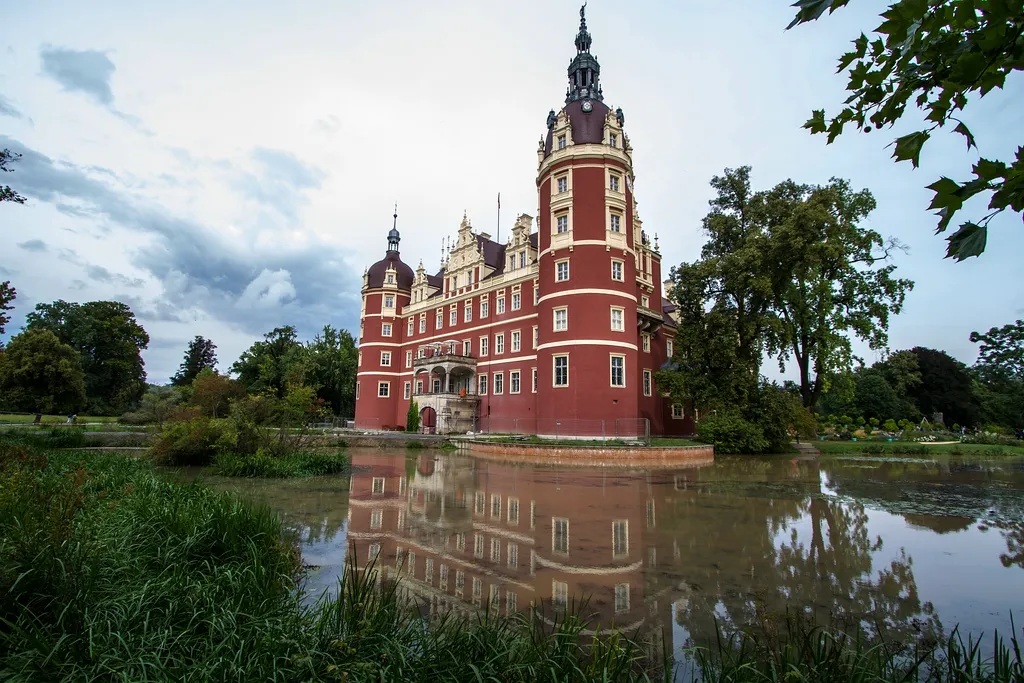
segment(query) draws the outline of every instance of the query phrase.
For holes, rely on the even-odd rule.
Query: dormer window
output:
[[[567,143],[565,134],[558,136],[557,143],[557,149],[561,150],[565,148]]]
[[[613,147],[617,147],[617,135],[613,133],[609,133],[609,146]]]
[[[520,253],[520,268],[525,268],[526,266],[526,252],[524,251]]]
[[[394,284],[394,278],[393,274],[388,273],[386,280],[387,284]]]

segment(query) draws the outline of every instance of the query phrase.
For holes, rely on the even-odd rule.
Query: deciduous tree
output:
[[[871,39],[863,33],[853,43],[853,49],[840,57],[837,72],[847,71],[849,96],[840,112],[829,119],[823,110],[816,110],[803,126],[813,133],[826,133],[830,144],[849,123],[865,133],[900,122],[910,106],[927,112],[925,128],[895,138],[893,157],[898,161],[908,160],[917,168],[922,147],[936,130],[949,126],[966,141],[967,149],[977,148],[974,134],[961,119],[969,104],[1002,87],[1012,72],[1024,69],[1024,14],[1020,0],[898,0],[889,7]],[[979,194],[989,195],[988,211],[981,219],[964,221],[948,239],[947,256],[958,260],[980,255],[986,248],[988,223],[1005,209],[1024,214],[1024,146],[1018,148],[1014,159],[1008,162],[981,157],[973,167],[973,177],[959,182],[945,176],[927,187],[935,194],[928,209],[938,210],[938,233],[945,232],[966,201]],[[789,27],[819,18],[824,13],[847,5],[850,0],[797,0],[798,14]]]
[[[45,329],[29,329],[14,337],[0,358],[0,393],[4,398],[6,405],[13,410],[54,414],[66,414],[79,411],[86,401],[86,388],[79,353],[69,345],[62,343],[55,334]]]
[[[861,223],[876,206],[869,190],[853,191],[847,181],[833,178],[827,186],[805,186],[786,181],[772,190],[766,199],[772,218],[768,245],[773,308],[778,320],[777,332],[781,370],[791,359],[799,369],[801,393],[805,407],[814,407],[833,376],[849,369],[853,359],[851,336],[865,341],[873,350],[886,347],[889,316],[900,312],[906,293],[914,287],[911,281],[894,277],[895,266],[890,261],[891,253],[901,246],[893,240],[885,241],[879,233],[862,227]]]
[[[85,380],[89,411],[101,414],[120,414],[136,405],[146,390],[146,375],[141,352],[149,346],[149,335],[137,321],[129,306],[119,302],[98,301],[81,304],[59,300],[49,304],[38,304],[33,312],[28,314],[26,330],[45,329],[54,333],[62,343],[70,345],[79,352]]]
[[[182,362],[177,373],[170,380],[174,386],[185,386],[190,385],[199,373],[205,369],[215,371],[217,363],[216,346],[212,341],[197,335],[188,345]]]
[[[317,394],[329,407],[334,414],[340,416],[353,416],[355,409],[355,387],[357,367],[357,351],[355,340],[347,330],[339,330],[328,325],[306,346],[308,367],[307,382],[317,388]]]
[[[278,398],[285,398],[288,384],[303,384],[306,370],[306,356],[304,346],[298,341],[296,329],[290,325],[275,329],[264,335],[264,339],[251,345],[231,367],[231,372],[236,374],[248,393],[269,393]]]
[[[11,318],[7,312],[14,309],[12,304],[16,297],[17,293],[15,289],[9,281],[0,282],[0,335],[4,334],[6,325],[8,324]],[[2,342],[0,342],[0,348],[2,348]]]
[[[197,374],[191,385],[191,396],[190,403],[202,409],[204,415],[214,418],[222,417],[228,414],[231,399],[240,398],[245,395],[245,390],[241,383],[225,375],[221,375],[208,368],[204,368]]]
[[[925,419],[931,420],[933,413],[942,413],[944,424],[956,423],[967,426],[974,426],[978,424],[981,413],[979,401],[975,391],[972,377],[966,366],[942,351],[915,346],[911,351],[916,357],[921,377],[921,382],[908,390]]]

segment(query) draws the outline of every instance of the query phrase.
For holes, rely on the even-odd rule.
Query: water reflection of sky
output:
[[[975,633],[1008,628],[1010,612],[1024,614],[1024,569],[1018,564],[1004,565],[1009,533],[1020,533],[1024,506],[1024,468],[1011,458],[995,463],[934,462],[923,460],[719,458],[714,466],[653,472],[534,467],[481,461],[454,455],[408,457],[402,452],[352,453],[357,470],[350,495],[346,479],[326,478],[296,482],[224,483],[280,510],[302,539],[304,561],[311,566],[305,586],[312,597],[335,587],[352,539],[361,549],[380,548],[380,563],[392,571],[402,553],[414,552],[419,558],[409,585],[433,605],[449,599],[464,606],[485,604],[489,594],[524,609],[531,601],[556,609],[565,591],[589,594],[601,625],[635,623],[665,635],[675,650],[712,638],[715,626],[749,627],[763,611],[781,613],[794,608],[813,610],[817,618],[836,612],[860,620],[882,620],[897,634],[913,633],[919,624],[932,625],[948,636],[954,625]],[[455,594],[454,577],[443,590],[436,576],[442,563],[465,577],[465,590]],[[513,499],[517,508],[515,524],[509,515]],[[507,555],[517,546],[517,564]],[[558,537],[565,519],[566,539]]]

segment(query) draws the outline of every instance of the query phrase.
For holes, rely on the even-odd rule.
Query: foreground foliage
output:
[[[917,168],[922,148],[936,130],[949,126],[966,141],[967,149],[977,148],[974,135],[962,119],[969,102],[979,100],[997,88],[1001,90],[1012,73],[1024,69],[1024,14],[1020,0],[897,0],[881,15],[882,23],[874,29],[873,41],[862,33],[853,43],[853,49],[840,57],[837,71],[848,73],[846,106],[828,120],[824,110],[816,110],[804,126],[813,133],[826,133],[830,144],[849,124],[866,133],[901,122],[909,106],[927,112],[925,128],[895,138],[893,157],[898,161],[909,160]],[[986,248],[988,223],[1006,209],[1019,214],[1024,212],[1024,147],[1019,147],[1011,162],[980,158],[972,169],[974,177],[960,182],[944,176],[927,187],[935,193],[929,208],[938,211],[937,233],[945,232],[963,205],[976,195],[990,195],[987,213],[981,219],[965,221],[948,239],[947,256],[960,260],[981,254]],[[850,0],[797,0],[798,14],[789,27],[816,19],[828,9],[830,13],[847,4]]]

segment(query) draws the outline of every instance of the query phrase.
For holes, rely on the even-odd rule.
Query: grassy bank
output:
[[[937,454],[983,456],[1024,456],[1024,446],[1001,446],[977,444],[935,444],[895,441],[887,442],[808,441],[823,454],[859,454],[882,455],[933,455]]]
[[[276,456],[270,456],[259,453],[244,457],[228,453],[216,455],[212,463],[212,473],[222,476],[279,478],[312,476],[345,473],[349,468],[349,459],[343,454],[325,451],[308,451]]]
[[[35,420],[35,414],[5,413],[0,413],[0,425],[7,424],[32,424]],[[77,420],[78,424],[87,423],[105,423],[116,424],[119,418],[116,416],[98,416],[78,415]],[[41,419],[41,423],[50,426],[67,423],[68,415],[43,415]]]

